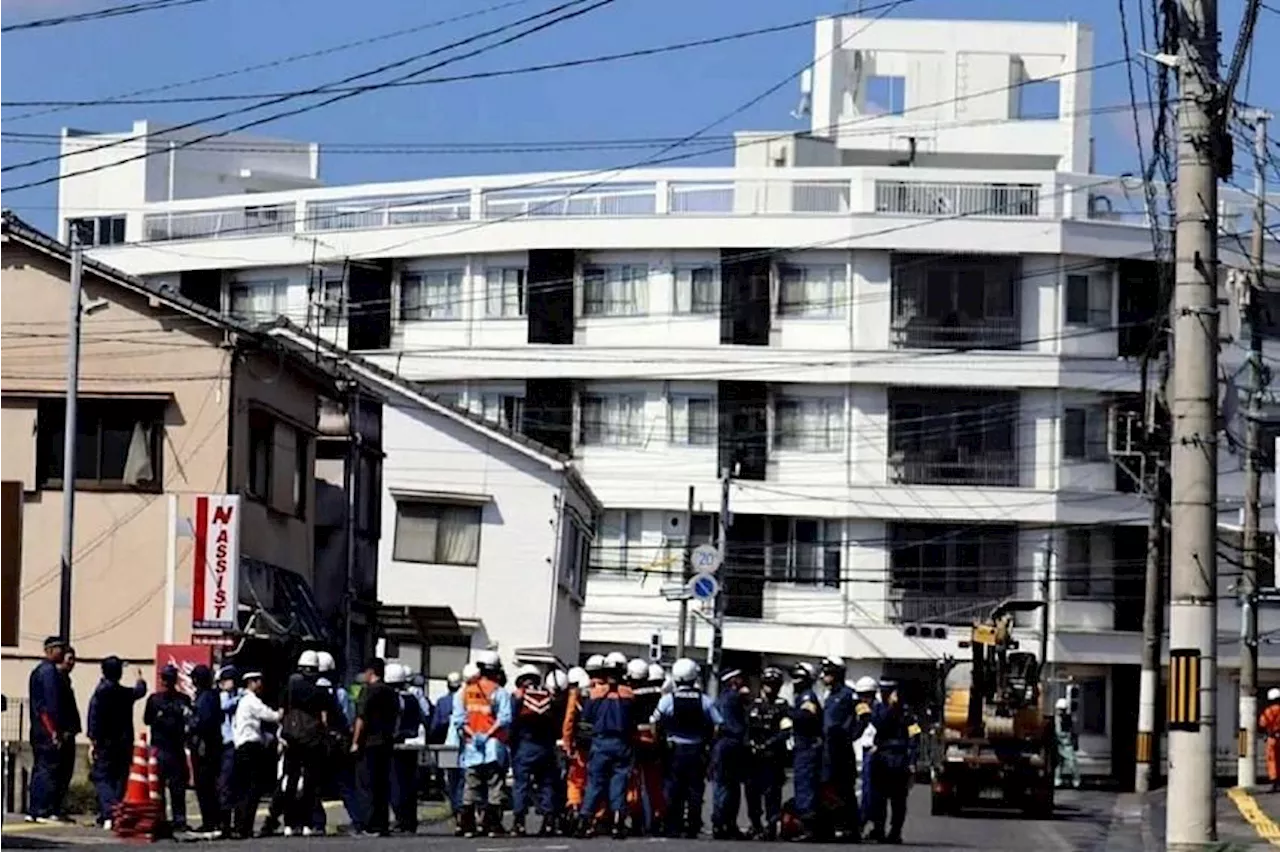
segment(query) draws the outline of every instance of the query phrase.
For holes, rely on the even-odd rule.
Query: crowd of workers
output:
[[[841,659],[797,664],[790,669],[792,699],[783,698],[784,672],[771,666],[759,674],[759,690],[753,695],[741,670],[724,671],[716,700],[702,692],[700,667],[690,659],[677,660],[671,670],[614,652],[566,671],[521,665],[511,682],[496,652],[482,652],[459,673],[451,673],[434,707],[403,665],[374,658],[366,665],[355,698],[333,679],[334,659],[325,651],[303,651],[275,709],[264,700],[261,671],[197,666],[189,673],[195,698],[178,688],[178,670],[163,668],[157,691],[146,698],[144,715],[174,831],[187,831],[186,792],[192,788],[201,819],[194,831],[238,839],[253,836],[258,807],[265,798],[271,804],[258,834],[324,834],[327,822],[320,795],[336,790],[348,813],[347,831],[375,835],[417,831],[420,753],[428,743],[457,748],[457,762],[443,771],[458,836],[525,835],[532,811],[540,835],[644,834],[695,837],[701,833],[706,778],[712,781],[712,837],[901,841],[908,787],[915,768],[919,727],[890,682],[865,677],[850,685]],[[29,820],[59,819],[71,775],[80,718],[69,677],[75,651],[55,637],[29,680],[34,762]],[[109,656],[88,709],[91,774],[99,798],[99,822],[107,828],[128,779],[133,741],[134,703],[147,694],[145,681],[122,685],[123,663]],[[783,804],[787,764],[792,766],[794,796]],[[739,812],[745,790],[749,835],[739,831]]]

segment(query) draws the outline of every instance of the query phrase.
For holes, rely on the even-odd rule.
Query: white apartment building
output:
[[[299,145],[240,168],[234,156],[206,157],[227,179],[175,180],[172,168],[123,178],[109,168],[62,181],[61,221],[90,220],[95,256],[224,310],[266,320],[279,314],[452,401],[568,456],[604,506],[581,625],[583,651],[619,647],[639,652],[655,632],[673,646],[678,611],[659,590],[678,571],[685,537],[708,541],[718,522],[721,468],[732,469],[725,581],[727,659],[747,665],[840,654],[857,673],[893,675],[922,693],[941,655],[958,655],[964,624],[1008,596],[1046,599],[1053,677],[1081,684],[1083,748],[1094,769],[1132,777],[1148,505],[1134,482],[1141,465],[1132,427],[1141,408],[1141,363],[1160,301],[1141,183],[1091,174],[1091,31],[1079,24],[836,18],[817,21],[813,67],[803,86],[809,131],[740,134],[732,168],[672,167],[438,179],[245,193],[237,174],[298,175]],[[1222,546],[1219,730],[1224,767],[1233,760],[1238,618],[1229,543]],[[1223,528],[1239,524],[1240,454],[1223,442]],[[1248,200],[1223,191],[1223,228],[1247,231]],[[387,481],[418,462],[389,443]],[[1280,654],[1263,645],[1264,684],[1280,677]],[[1223,242],[1223,265],[1244,267],[1235,243]],[[1262,630],[1280,629],[1280,615],[1264,608]],[[704,647],[710,630],[694,618],[693,642]],[[1023,624],[1025,642],[1038,641],[1040,623]],[[689,487],[695,488],[692,523],[684,518]],[[1240,363],[1235,347],[1223,359],[1228,372]],[[1240,333],[1230,308],[1223,333]]]

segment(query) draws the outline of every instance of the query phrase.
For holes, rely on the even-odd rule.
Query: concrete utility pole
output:
[[[1241,614],[1240,672],[1239,677],[1238,786],[1248,789],[1256,784],[1258,627],[1256,603],[1261,489],[1261,399],[1263,388],[1262,339],[1256,328],[1260,320],[1261,294],[1264,287],[1264,237],[1266,218],[1266,190],[1264,172],[1267,156],[1266,122],[1271,116],[1260,110],[1255,110],[1245,117],[1252,122],[1255,136],[1254,155],[1254,180],[1255,206],[1251,250],[1251,269],[1246,305],[1249,334],[1249,394],[1246,418],[1245,491],[1243,526],[1243,564],[1239,590]]]
[[[1147,535],[1140,685],[1135,774],[1135,792],[1146,793],[1152,789],[1154,767],[1158,765],[1156,727],[1156,704],[1160,681],[1163,616],[1165,494],[1163,486],[1163,453],[1159,454],[1150,486],[1150,512]]]
[[[63,455],[63,479],[62,486],[63,508],[60,570],[59,635],[69,642],[71,637],[72,597],[73,585],[72,567],[73,557],[76,483],[76,468],[77,418],[82,312],[81,302],[82,290],[83,257],[79,229],[74,223],[70,229],[71,256],[67,351]]]
[[[681,571],[682,583],[687,584],[691,575],[692,553],[693,549],[692,534],[692,521],[695,503],[695,487],[690,485],[688,491],[688,499],[684,522],[685,536]],[[679,600],[679,621],[677,637],[676,660],[686,657],[686,636],[689,617],[687,591]]]
[[[719,591],[714,600],[713,632],[708,657],[709,675],[709,693],[714,697],[718,696],[723,650],[723,631],[728,580],[728,576],[732,570],[728,560],[727,543],[731,473],[730,468],[723,468],[720,475],[721,499],[718,523],[718,543],[723,561],[719,574]]]
[[[1175,248],[1176,258],[1173,329],[1174,339],[1171,462],[1171,550],[1169,755],[1166,842],[1170,850],[1201,849],[1215,841],[1216,613],[1217,575],[1216,556],[1218,339],[1217,272],[1217,162],[1220,131],[1217,12],[1217,0],[1179,0],[1177,73],[1179,86]]]

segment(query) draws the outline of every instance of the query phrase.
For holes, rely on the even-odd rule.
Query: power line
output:
[[[68,24],[100,20],[152,11],[162,10],[204,2],[206,0],[143,0],[143,1],[86,12],[33,20],[0,27],[0,33],[53,27]]]

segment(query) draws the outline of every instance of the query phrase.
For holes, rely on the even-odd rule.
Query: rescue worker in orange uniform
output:
[[[604,663],[603,655],[594,655],[587,660],[587,669],[575,667],[569,671],[569,691],[562,730],[562,743],[567,759],[564,832],[571,835],[577,833],[579,826],[579,812],[584,799],[587,780],[587,758],[590,742],[589,732],[582,730],[579,725],[582,702],[594,683],[598,682]]]
[[[1271,781],[1273,791],[1280,790],[1280,688],[1271,688],[1266,695],[1269,703],[1261,715],[1259,725],[1261,732],[1267,737],[1266,750],[1266,760],[1268,777]]]
[[[501,663],[496,652],[484,651],[477,655],[479,677],[468,682],[461,691],[462,700],[455,702],[451,722],[460,735],[459,767],[464,771],[463,808],[460,821],[465,837],[476,836],[477,809],[483,805],[483,832],[492,837],[502,834],[501,813],[502,795],[508,761],[506,743],[513,716],[512,695],[500,686]]]
[[[627,663],[627,683],[632,689],[634,697],[634,717],[637,723],[633,747],[634,752],[633,769],[628,786],[627,801],[633,828],[636,832],[645,831],[655,835],[660,834],[665,813],[663,791],[664,784],[663,753],[655,728],[650,719],[661,697],[665,673],[660,665],[651,665],[638,658]]]

